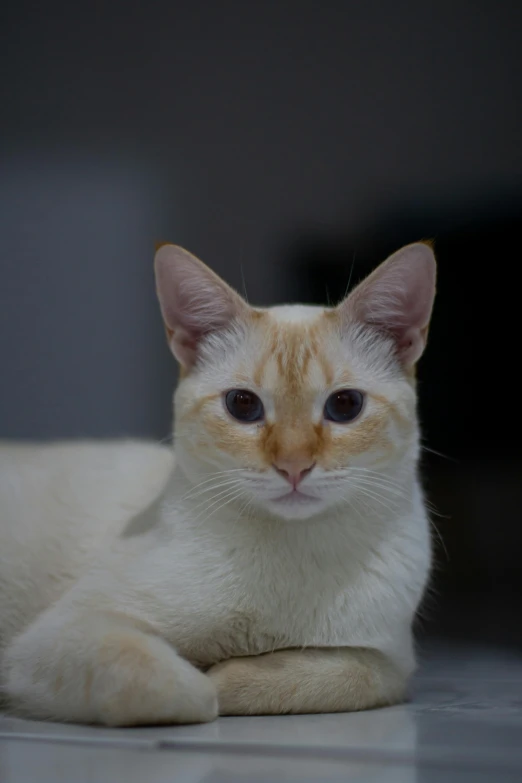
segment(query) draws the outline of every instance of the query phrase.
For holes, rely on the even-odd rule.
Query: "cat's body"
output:
[[[131,519],[149,506],[161,493],[172,471],[174,460],[172,448],[138,441],[116,441],[67,442],[51,444],[0,442],[0,650],[45,608],[53,603],[114,545]]]
[[[0,445],[0,471],[3,497],[12,501],[3,505],[0,532],[0,583],[2,599],[0,642],[3,646],[39,614],[80,581],[96,585],[101,609],[110,595],[115,610],[125,610],[129,600],[133,611],[174,644],[182,656],[203,667],[237,655],[252,655],[286,647],[335,646],[377,647],[390,653],[407,674],[412,670],[413,658],[409,633],[396,633],[401,617],[406,626],[424,585],[429,553],[427,526],[419,493],[413,511],[385,524],[377,512],[372,530],[362,541],[346,529],[351,520],[337,515],[299,525],[217,513],[206,519],[204,532],[179,500],[189,489],[182,477],[170,472],[171,454],[166,448],[138,442],[99,444],[8,447]],[[117,564],[125,561],[125,597],[117,600]],[[7,469],[13,469],[15,455],[18,492]],[[407,579],[402,583],[395,575],[402,562]],[[98,578],[105,569],[112,583],[111,587]],[[100,496],[100,478],[109,491]],[[359,561],[359,550],[371,553]],[[81,594],[78,586],[69,596]],[[393,602],[393,615],[386,607]]]
[[[414,665],[411,624],[428,576],[430,553],[428,522],[417,477],[418,437],[415,410],[415,383],[409,367],[418,357],[417,335],[410,330],[397,351],[390,333],[377,334],[373,308],[371,329],[360,328],[357,294],[347,316],[319,308],[291,307],[252,311],[195,264],[199,287],[187,292],[191,260],[176,291],[176,314],[190,302],[188,318],[175,324],[165,302],[160,268],[160,292],[169,338],[186,371],[176,396],[175,462],[168,449],[148,444],[83,444],[48,447],[0,447],[0,668],[5,693],[17,711],[37,717],[118,724],[211,720],[218,708],[223,713],[322,711],[364,708],[399,701]],[[424,332],[432,303],[429,298],[418,325]],[[207,319],[220,320],[213,328],[200,329]],[[365,390],[342,397],[345,387]],[[432,253],[421,245],[422,264]]]

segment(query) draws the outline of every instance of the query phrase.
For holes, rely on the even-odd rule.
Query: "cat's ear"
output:
[[[343,322],[350,323],[356,322],[367,324],[393,338],[395,342],[398,356],[406,368],[412,367],[420,357],[425,347],[436,287],[436,263],[433,251],[429,245],[424,243],[416,243],[404,247],[392,255],[361,283],[354,290],[338,307]]]
[[[157,293],[170,347],[173,353],[183,367],[189,369],[195,362],[200,341],[206,335],[226,328],[236,319],[247,312],[248,306],[244,300],[213,272],[189,252],[175,245],[164,245],[157,250],[154,261]]]

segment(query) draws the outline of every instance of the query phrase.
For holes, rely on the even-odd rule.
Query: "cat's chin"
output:
[[[322,498],[294,491],[264,502],[271,513],[281,518],[292,520],[306,519],[314,516],[321,512],[324,508],[325,504]]]

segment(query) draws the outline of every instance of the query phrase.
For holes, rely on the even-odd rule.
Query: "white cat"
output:
[[[175,396],[175,457],[168,449],[144,443],[4,445],[0,448],[0,669],[3,695],[18,714],[39,718],[123,726],[128,725],[208,721],[222,714],[346,711],[401,701],[414,663],[411,624],[427,579],[430,562],[429,526],[417,477],[418,443],[414,367],[424,348],[435,290],[435,259],[428,244],[413,244],[394,254],[336,308],[289,306],[253,309],[202,263],[181,248],[165,245],[156,254],[157,287],[169,343],[181,366],[181,380]]]

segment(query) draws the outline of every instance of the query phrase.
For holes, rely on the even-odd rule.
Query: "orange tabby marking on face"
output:
[[[318,439],[313,427],[309,425],[299,429],[279,423],[266,426],[260,438],[259,448],[266,464],[270,465],[287,460],[301,460],[312,463],[318,450]]]
[[[246,467],[259,467],[259,460],[258,437],[252,434],[251,430],[240,423],[235,426],[231,426],[231,421],[227,418],[216,417],[211,411],[207,412],[204,411],[202,419],[205,429],[211,439],[207,445],[218,449],[235,457],[240,453]]]
[[[379,456],[390,455],[393,449],[391,441],[386,433],[387,421],[386,414],[378,411],[355,426],[347,426],[344,432],[334,434],[332,426],[327,423],[314,424],[303,421],[299,430],[284,423],[265,425],[259,437],[259,451],[265,465],[269,466],[282,460],[293,459],[317,464],[326,469],[349,465],[351,459],[372,449],[378,449]]]
[[[316,360],[319,364],[325,377],[324,381],[327,386],[332,380],[333,374],[320,349],[321,322],[318,320],[317,324],[303,326],[302,324],[271,324],[266,339],[266,347],[255,367],[253,377],[254,382],[260,387],[266,374],[267,366],[271,361],[275,361],[280,381],[279,387],[291,395],[301,395],[306,386],[306,380],[312,360]]]
[[[266,347],[256,363],[252,377],[255,385],[259,388],[263,386],[263,381],[268,363],[274,358],[274,348],[271,341]]]
[[[411,427],[411,422],[395,405],[382,395],[369,393],[378,406],[377,410],[360,421],[340,429],[327,422],[312,420],[313,402],[318,390],[310,387],[310,377],[326,391],[333,382],[335,374],[325,350],[325,342],[331,335],[331,322],[322,317],[312,324],[270,323],[266,314],[260,312],[263,348],[250,376],[244,370],[236,374],[235,381],[239,387],[253,384],[259,389],[265,388],[272,396],[275,412],[275,421],[267,420],[255,429],[233,422],[227,417],[216,416],[213,408],[208,406],[218,398],[219,394],[209,394],[195,401],[182,416],[183,421],[200,415],[207,434],[212,440],[212,446],[235,457],[240,454],[246,465],[262,470],[287,459],[316,462],[327,470],[349,465],[351,459],[362,453],[375,449],[379,458],[392,455],[393,447],[386,429],[392,416],[403,430]],[[349,386],[353,383],[353,373],[346,367],[337,378],[337,384]]]
[[[411,417],[406,416],[400,409],[399,406],[393,403],[385,397],[374,392],[370,392],[368,396],[377,402],[383,410],[383,413],[388,417],[393,417],[398,425],[404,430],[410,430],[412,425]]]
[[[327,464],[323,467],[329,467],[349,465],[351,459],[371,450],[377,450],[380,457],[384,454],[390,456],[393,450],[392,442],[386,432],[387,424],[387,416],[380,412],[376,412],[359,423],[353,426],[347,426],[346,431],[341,434],[332,435],[327,454]]]
[[[317,360],[321,368],[323,374],[325,378],[325,386],[328,387],[332,385],[334,378],[334,374],[331,365],[326,358],[322,353],[323,352],[317,351],[316,356]]]

